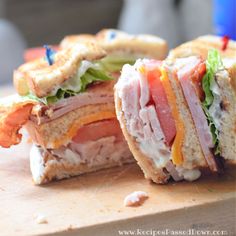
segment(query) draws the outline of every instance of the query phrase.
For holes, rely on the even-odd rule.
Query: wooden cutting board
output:
[[[29,166],[28,154],[30,145],[25,142],[10,149],[0,149],[0,235],[99,235],[125,235],[124,229],[128,235],[150,235],[151,230],[164,230],[170,234],[172,230],[192,230],[192,232],[221,230],[228,235],[236,235],[235,221],[236,217],[236,177],[235,168],[229,168],[226,174],[220,177],[207,175],[194,183],[182,182],[177,183],[171,182],[167,185],[159,186],[151,183],[143,178],[143,175],[136,163],[119,168],[115,168],[56,182],[43,186],[35,186],[32,181]],[[142,206],[133,208],[123,206],[123,201],[126,195],[137,190],[148,192],[149,198]],[[37,224],[36,219],[37,215],[42,215],[47,219],[47,224]]]
[[[235,191],[235,182],[236,178],[235,169],[229,169],[226,175],[220,178],[215,176],[207,176],[194,183],[182,182],[159,186],[152,184],[145,180],[139,168],[134,164],[82,176],[49,184],[41,187],[33,185],[29,168],[28,154],[22,146],[9,151],[0,150],[0,235],[46,235],[50,234],[61,235],[75,235],[79,233],[83,235],[107,235],[119,235],[117,230],[156,229],[180,229],[223,230],[236,234],[234,222],[236,216],[235,207],[236,202]],[[149,198],[141,207],[133,208],[123,207],[123,200],[126,195],[137,190],[147,191]],[[37,224],[35,219],[36,215],[44,215],[48,222],[47,224]]]

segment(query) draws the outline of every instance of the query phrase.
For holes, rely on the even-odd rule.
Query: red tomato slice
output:
[[[149,83],[149,87],[151,96],[155,104],[155,106],[160,124],[165,137],[166,143],[170,146],[176,134],[176,130],[174,118],[173,117],[171,111],[164,88],[160,79],[161,73],[159,70],[152,70],[147,73],[147,75]]]
[[[196,69],[190,78],[192,80],[194,87],[195,90],[198,96],[201,101],[204,101],[205,97],[205,94],[202,88],[202,80],[204,76],[206,73],[206,64],[202,62],[197,66],[197,68]]]
[[[76,135],[73,139],[74,142],[79,143],[84,143],[88,141],[95,141],[99,139],[104,137],[115,136],[117,139],[117,141],[123,139],[122,132],[119,123],[117,119],[111,119],[102,121],[96,122],[89,124],[82,127],[78,130]]]
[[[35,48],[31,48],[27,49],[24,53],[24,58],[25,62],[27,62],[40,58],[45,56],[45,48],[43,47],[37,47]],[[59,46],[55,46],[57,45],[53,46],[52,45],[52,50],[53,48],[56,52],[57,51],[59,50]]]

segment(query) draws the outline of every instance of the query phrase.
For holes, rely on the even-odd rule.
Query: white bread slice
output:
[[[153,35],[131,35],[121,31],[114,29],[103,29],[95,35],[83,34],[66,36],[60,43],[60,47],[63,49],[64,48],[70,47],[79,42],[94,41],[102,46],[103,49],[110,55],[124,56],[131,57],[140,58],[138,57],[144,58],[163,59],[166,57],[168,48],[166,42],[162,39]]]
[[[61,49],[63,49],[68,48],[73,46],[77,43],[91,42],[95,42],[96,44],[96,40],[94,35],[88,34],[80,34],[78,35],[69,35],[64,37],[62,41],[61,41],[59,45]]]
[[[220,122],[219,135],[219,142],[221,151],[221,155],[227,160],[232,160],[236,161],[236,85],[236,59],[234,62],[227,70],[220,71],[217,73],[215,78],[220,90],[220,96],[221,104],[220,102],[221,112]]]
[[[179,112],[180,117],[184,124],[184,141],[182,147],[183,160],[183,164],[181,166],[186,169],[192,169],[201,167],[205,167],[207,166],[200,144],[199,140],[193,120],[187,104],[180,84],[172,66],[174,65],[167,61],[164,64],[165,69],[166,69],[172,90],[176,98],[176,102],[177,108]]]
[[[123,111],[122,110],[122,102],[118,95],[118,92],[115,88],[115,104],[117,119],[119,120],[122,131],[125,138],[132,153],[138,164],[144,172],[145,178],[151,180],[156,183],[163,184],[167,183],[167,182],[170,177],[170,175],[162,168],[157,168],[152,159],[148,156],[141,152],[140,149],[139,145],[135,139],[135,138],[130,135],[127,129],[126,122]]]
[[[128,34],[124,32],[114,29],[104,29],[96,34],[96,38],[102,47],[106,50],[108,54],[117,54],[121,53],[135,56],[145,58],[143,57],[157,59],[161,60],[165,58],[167,54],[168,47],[166,41],[156,36],[143,34],[135,35]]]
[[[73,46],[60,51],[54,55],[54,63],[50,66],[44,57],[24,64],[17,69],[14,73],[14,84],[18,93],[21,95],[26,95],[30,92],[34,94],[38,97],[43,97],[49,95],[51,91],[59,86],[66,80],[72,77],[77,71],[81,61],[86,60],[91,61],[99,59],[106,55],[105,51],[97,44],[93,42],[86,42],[78,43]]]
[[[222,58],[235,58],[236,56],[236,42],[232,40],[229,40],[226,50],[222,50],[223,43],[222,38],[222,37],[211,35],[206,35],[197,38],[191,41],[185,43],[177,47],[169,52],[168,58],[176,58],[192,56],[197,56],[201,55],[202,59],[207,59],[208,51],[209,49],[214,48],[218,50],[219,51]]]

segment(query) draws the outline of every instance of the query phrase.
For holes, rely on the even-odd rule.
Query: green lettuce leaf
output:
[[[135,63],[136,59],[134,56],[117,56],[109,55],[102,59],[98,62],[101,67],[105,70],[109,72],[117,72],[121,71],[122,68],[124,64],[128,64],[133,65]]]
[[[49,104],[54,103],[60,100],[61,99],[76,95],[77,94],[85,91],[88,85],[94,82],[101,81],[108,81],[113,79],[113,78],[109,76],[102,70],[98,70],[93,68],[89,68],[85,73],[84,75],[83,75],[79,78],[76,76],[69,80],[58,89],[55,95],[46,97],[46,104]]]
[[[203,79],[202,84],[203,89],[205,93],[205,101],[203,102],[206,107],[209,107],[213,102],[214,97],[212,92],[211,87],[213,85],[214,81],[214,76],[217,71],[223,69],[223,63],[221,59],[220,55],[218,51],[214,49],[210,49],[208,53],[208,57],[206,63],[207,72],[206,73]]]
[[[95,68],[90,68],[80,77],[76,75],[62,84],[54,93],[46,97],[40,98],[32,94],[29,94],[25,96],[29,99],[44,103],[46,105],[48,105],[56,102],[64,98],[66,98],[77,95],[78,94],[85,91],[88,85],[94,82],[103,81],[108,81],[113,79],[113,78],[105,73],[104,70]]]
[[[46,105],[50,104],[55,103],[61,99],[69,97],[85,91],[88,85],[94,82],[101,81],[106,81],[114,79],[108,74],[113,72],[117,72],[121,71],[123,65],[128,63],[129,64],[135,64],[135,57],[119,56],[114,56],[110,55],[92,64],[81,76],[77,74],[68,80],[64,82],[61,86],[57,88],[48,96],[42,98],[38,98],[38,97],[31,93],[23,97],[34,100],[40,102],[44,103]]]
[[[21,97],[24,99],[26,99],[35,101],[39,102],[46,103],[46,102],[45,98],[39,98],[33,94],[30,93],[24,96]]]
[[[210,115],[209,110],[214,100],[214,94],[212,90],[212,87],[215,82],[215,73],[220,70],[223,69],[223,63],[221,59],[220,55],[218,51],[214,49],[210,49],[208,53],[208,57],[206,63],[206,67],[207,71],[202,81],[202,87],[205,93],[205,99],[202,104],[203,109],[208,121],[209,126],[211,131],[213,143],[215,147],[214,149],[214,153],[215,155],[220,154],[219,141],[219,132],[216,127],[214,121],[213,117]]]

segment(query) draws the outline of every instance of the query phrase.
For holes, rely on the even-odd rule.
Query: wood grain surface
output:
[[[22,144],[9,149],[0,149],[0,235],[104,235],[122,235],[123,229],[127,232],[134,232],[138,235],[150,235],[149,230],[208,230],[212,232],[217,229],[228,233],[224,235],[236,235],[235,221],[236,217],[236,177],[235,168],[228,168],[226,174],[221,177],[207,174],[198,181],[192,183],[184,182],[175,183],[171,182],[167,185],[155,185],[144,179],[142,173],[136,164],[128,165],[119,168],[115,168],[56,182],[43,186],[35,186],[32,181],[28,156],[30,145],[25,139]],[[123,206],[123,201],[127,194],[137,190],[146,191],[149,197],[143,205],[135,208]],[[45,216],[48,224],[38,224],[35,219],[39,215]],[[137,234],[145,230],[146,234]]]

